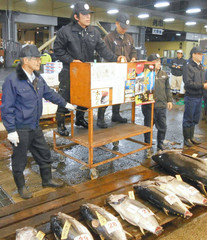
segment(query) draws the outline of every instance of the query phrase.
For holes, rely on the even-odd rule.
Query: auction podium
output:
[[[65,138],[73,142],[67,145],[56,146],[56,136],[62,137],[55,130],[53,135],[54,141],[54,150],[59,153],[76,161],[84,165],[91,170],[91,178],[97,177],[96,167],[98,166],[126,156],[151,147],[152,143],[153,114],[154,110],[154,101],[138,102],[138,104],[135,102],[134,87],[134,81],[130,79],[135,79],[137,75],[138,63],[70,63],[70,90],[71,104],[88,108],[87,109],[88,115],[88,130],[84,130],[82,134],[75,134],[74,129],[74,113],[71,111],[71,136]],[[104,129],[94,129],[93,124],[93,112],[94,108],[104,107],[112,105],[127,103],[125,102],[130,102],[131,106],[131,122],[128,118],[128,123],[120,124]],[[152,104],[151,113],[151,127],[142,126],[142,125],[135,124],[135,109],[136,105],[141,105],[142,104]],[[109,149],[104,145],[115,142],[124,139],[136,143],[140,147],[127,153],[122,153],[113,149]],[[85,162],[72,156],[64,152],[63,149],[68,148],[74,144],[78,144],[88,148],[88,162]],[[116,156],[94,164],[93,157],[93,150],[97,147],[115,154]],[[143,133],[150,133],[150,144],[145,143],[132,138]],[[144,71],[144,63],[141,63],[143,69],[140,71]]]

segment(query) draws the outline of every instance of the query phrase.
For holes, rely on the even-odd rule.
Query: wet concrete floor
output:
[[[68,185],[75,185],[90,180],[90,171],[84,168],[78,163],[53,151],[52,147],[53,145],[53,130],[56,126],[56,124],[50,124],[42,121],[41,125],[44,130],[45,137],[51,148],[52,158],[54,162],[53,165],[53,177],[57,179],[61,179]],[[200,240],[207,239],[207,227],[206,223],[207,217],[206,213],[204,213],[192,221],[178,225],[177,229],[172,229],[172,232],[165,233],[158,239],[166,240],[177,239],[175,240],[191,239]],[[167,112],[167,124],[168,128],[165,143],[167,149],[178,148],[182,148],[183,144],[182,129],[183,105],[173,105],[173,110]],[[146,167],[151,167],[155,164],[151,159],[147,159],[145,150],[97,167],[99,176],[104,176],[110,173],[134,167],[135,166],[142,165]],[[41,186],[38,167],[32,158],[31,154],[28,152],[28,167],[25,172],[28,184],[30,185],[30,174],[35,174],[34,178],[36,178],[34,186],[30,188],[33,192],[38,191]],[[10,176],[10,196],[14,199],[17,194],[16,189],[12,179],[10,163],[10,157],[8,152],[8,156],[0,157],[0,173],[7,172]],[[72,155],[86,162],[88,158],[88,149],[80,145],[76,145],[66,150]],[[207,123],[201,120],[195,131],[195,137],[199,138],[202,142],[207,141],[207,135],[206,131]],[[113,157],[113,153],[107,152],[98,148],[94,150],[94,162],[99,162],[104,159]],[[137,148],[135,143],[129,142],[125,140],[119,141],[119,152],[126,152]],[[130,119],[131,114],[130,104],[121,105],[121,115]],[[136,123],[143,125],[143,116],[141,112],[141,107],[137,107],[136,114]],[[1,132],[0,137],[0,143],[5,147],[11,148],[6,138],[6,132]],[[111,121],[111,106],[107,110],[105,118],[110,127]],[[156,153],[156,139],[157,131],[154,126],[153,131],[153,149]],[[66,140],[62,138],[58,138],[56,143],[60,144],[65,143]],[[143,136],[141,135],[136,137],[136,139],[143,140]],[[112,149],[113,145],[108,143],[107,147]],[[97,118],[95,110],[94,112],[94,120]],[[67,127],[70,128],[70,123],[67,121]],[[80,129],[78,131],[84,131],[86,130]],[[2,185],[6,186],[5,181]],[[0,185],[2,184],[2,180],[0,180]],[[94,128],[95,126],[95,121],[94,122]]]

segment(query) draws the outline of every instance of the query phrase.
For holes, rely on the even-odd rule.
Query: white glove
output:
[[[67,103],[65,107],[66,108],[69,110],[75,110],[76,108],[76,107],[69,103]]]
[[[19,137],[17,132],[16,131],[14,132],[8,133],[7,139],[13,144],[14,144],[14,145],[16,148],[19,142]]]

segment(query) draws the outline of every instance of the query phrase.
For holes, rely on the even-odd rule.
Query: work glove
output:
[[[14,145],[16,148],[19,142],[19,137],[17,132],[16,131],[14,132],[8,133],[7,139],[13,144],[14,144]]]
[[[69,110],[75,110],[76,108],[76,107],[69,103],[67,103],[65,107],[66,108]]]

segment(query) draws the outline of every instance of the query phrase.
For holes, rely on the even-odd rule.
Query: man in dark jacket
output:
[[[203,93],[204,89],[207,89],[207,83],[205,79],[205,72],[203,67],[201,63],[203,55],[203,51],[201,47],[194,47],[191,49],[189,63],[185,66],[184,71],[183,79],[184,81],[185,95],[184,99],[185,107],[183,118],[183,126],[184,146],[185,146],[189,147],[194,145],[192,144],[199,144],[199,143],[194,137],[194,133],[195,125],[198,124],[200,117],[201,113],[202,101]]]
[[[59,93],[66,101],[70,101],[70,74],[69,70],[71,62],[94,62],[94,51],[96,50],[100,56],[108,61],[113,62],[120,61],[121,57],[118,57],[109,50],[101,38],[99,31],[94,27],[90,26],[90,12],[89,5],[81,1],[76,3],[73,10],[72,17],[73,22],[63,27],[57,32],[57,36],[54,45],[54,52],[58,60],[63,61],[63,69],[60,74],[59,77],[60,82],[59,87]],[[59,107],[56,114],[56,117],[58,125],[58,131],[61,135],[65,136],[70,135],[65,126],[65,114],[68,113],[67,108]],[[88,124],[84,118],[84,114],[83,110],[86,110],[86,108],[78,106],[76,114],[76,120],[75,124],[78,126],[83,126],[84,128],[88,128]]]
[[[17,67],[16,71],[7,76],[3,85],[2,92],[2,96],[1,115],[3,123],[8,133],[8,139],[11,143],[13,148],[12,161],[12,173],[20,196],[25,199],[33,197],[32,195],[25,186],[25,181],[23,173],[27,162],[27,152],[29,149],[40,168],[40,173],[42,180],[42,187],[58,187],[62,186],[62,183],[60,184],[52,180],[51,169],[51,158],[50,151],[40,127],[39,126],[39,122],[42,112],[42,98],[50,101],[53,103],[66,108],[74,110],[74,106],[68,103],[58,94],[52,89],[48,87],[44,79],[35,71],[39,71],[41,62],[39,51],[35,45],[26,45],[20,52],[20,60],[21,62]]]
[[[166,121],[166,106],[170,111],[172,108],[172,94],[170,88],[169,79],[167,73],[161,70],[161,63],[159,54],[151,54],[148,58],[147,60],[155,63],[155,75],[156,73],[155,79],[154,100],[155,100],[154,111],[154,123],[158,131],[157,136],[157,150],[164,150],[163,142],[164,142],[166,132],[167,128]],[[144,117],[144,125],[146,126],[150,126],[151,122],[151,104],[146,104],[148,105],[142,105],[142,110]],[[150,133],[145,133],[144,135],[146,143],[150,143]],[[147,154],[150,155],[150,150],[148,150]]]
[[[177,53],[177,58],[173,59],[170,64],[172,77],[171,82],[171,89],[173,94],[176,100],[176,95],[180,93],[181,86],[183,78],[183,68],[184,68],[186,64],[186,60],[184,59],[183,58],[183,52],[182,50],[178,50]]]
[[[134,46],[134,42],[132,36],[126,33],[128,26],[129,28],[130,20],[128,14],[121,13],[117,15],[116,22],[116,29],[112,32],[107,35],[104,40],[106,44],[111,51],[118,56],[122,55],[126,57],[127,62],[134,61],[137,59],[137,54],[136,50]],[[116,105],[112,105],[112,122],[117,122],[124,123],[128,122],[126,118],[122,118],[119,112],[120,110],[120,104]],[[98,111],[97,126],[101,128],[107,128],[107,125],[104,119],[104,115],[106,110],[106,107],[102,107],[98,109]]]

